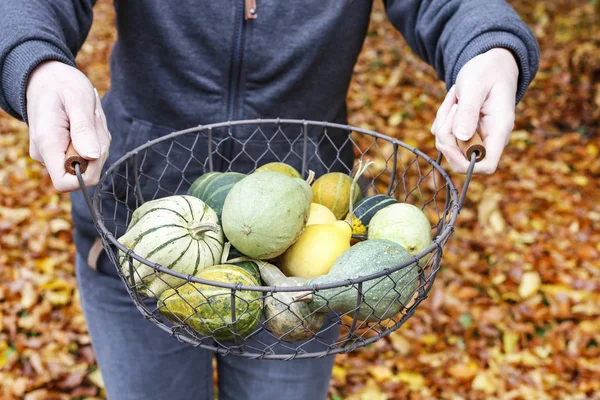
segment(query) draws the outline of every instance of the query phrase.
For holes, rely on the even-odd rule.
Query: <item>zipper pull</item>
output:
[[[257,17],[257,11],[256,0],[244,0],[245,4],[245,18],[246,20],[251,19],[256,19]]]

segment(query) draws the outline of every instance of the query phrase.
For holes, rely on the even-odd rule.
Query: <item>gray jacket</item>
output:
[[[346,123],[346,95],[354,66],[366,35],[372,3],[366,0],[257,0],[257,19],[245,19],[244,0],[115,0],[118,35],[111,57],[111,88],[102,101],[113,138],[108,166],[132,148],[171,131],[226,120],[276,117],[319,120]],[[510,48],[518,61],[520,71],[517,101],[521,99],[538,68],[539,52],[535,37],[505,0],[386,0],[385,5],[390,21],[403,35],[414,52],[433,67],[449,87],[453,84],[461,67],[473,57],[495,47]],[[94,0],[0,0],[0,106],[12,115],[26,121],[25,88],[29,72],[42,60],[55,59],[74,66],[77,52],[85,40],[91,25]],[[78,250],[85,258],[95,232],[81,193],[73,193],[72,198]],[[240,152],[240,145],[235,141],[227,141],[221,150],[226,159]],[[218,162],[214,169],[248,169],[241,159],[235,166]],[[249,152],[263,152],[266,145],[264,138],[254,140]],[[331,147],[320,149],[323,158],[334,157]],[[150,160],[145,168],[154,168]],[[147,187],[148,194],[157,188]],[[251,134],[240,130],[240,136]]]

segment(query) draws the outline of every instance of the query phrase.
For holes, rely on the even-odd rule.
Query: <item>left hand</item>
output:
[[[436,137],[436,148],[442,152],[455,172],[466,173],[470,162],[465,158],[457,144],[456,139],[467,141],[478,131],[482,137],[486,151],[486,157],[475,165],[474,173],[485,174],[493,174],[496,170],[504,148],[508,143],[514,124],[517,86],[519,71],[515,58],[510,51],[502,48],[495,48],[473,58],[463,66],[459,73],[455,84],[448,92],[436,115],[431,131]]]

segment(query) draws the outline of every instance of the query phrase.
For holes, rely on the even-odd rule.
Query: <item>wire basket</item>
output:
[[[82,190],[105,249],[140,313],[163,330],[183,342],[222,354],[251,358],[284,360],[319,357],[348,352],[371,343],[399,328],[427,297],[439,269],[444,246],[451,235],[479,153],[469,154],[470,164],[460,199],[449,174],[440,166],[441,154],[434,159],[399,140],[365,129],[317,121],[271,119],[226,122],[191,128],[156,138],[130,151],[107,169],[91,198],[86,190]],[[284,162],[298,169],[305,178],[311,170],[318,176],[330,172],[355,173],[358,161],[374,161],[361,178],[360,185],[363,195],[386,194],[420,208],[431,222],[433,242],[428,247],[405,262],[380,272],[329,284],[293,286],[253,286],[207,280],[179,273],[145,259],[121,244],[118,239],[126,230],[134,210],[147,201],[178,194],[185,194],[196,178],[211,171],[252,173],[258,166],[275,161]],[[183,300],[190,313],[184,317],[165,311],[165,303],[143,295],[147,288],[136,272],[135,264],[144,266],[169,286],[176,281],[174,296],[178,295],[179,283],[194,282],[196,301]],[[341,294],[355,298],[355,305],[346,312],[336,311],[336,307],[329,307],[333,297]],[[300,312],[298,304],[304,304],[318,297],[325,303],[319,309]],[[215,329],[195,317],[208,311],[221,321]],[[272,329],[275,319],[286,315],[286,332]],[[386,289],[376,301],[368,292],[384,285]],[[79,165],[76,161],[73,165],[81,186],[85,188]],[[384,314],[375,311],[384,299],[389,303]],[[275,306],[279,313],[267,312],[267,305]],[[291,303],[281,300],[291,296],[298,301]],[[337,293],[332,297],[324,298],[328,290]],[[213,288],[207,296],[201,288]],[[354,241],[365,240],[364,236],[356,235]],[[241,321],[251,322],[242,327]]]

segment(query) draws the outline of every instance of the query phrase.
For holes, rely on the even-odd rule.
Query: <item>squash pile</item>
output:
[[[157,310],[175,324],[217,341],[230,341],[244,339],[263,327],[280,340],[294,342],[309,339],[321,331],[327,312],[345,314],[366,322],[377,322],[397,315],[409,304],[419,284],[420,268],[415,257],[431,244],[431,224],[420,209],[385,195],[363,196],[357,183],[359,176],[368,168],[360,163],[358,172],[353,176],[333,172],[315,178],[311,170],[305,181],[293,166],[282,163],[268,163],[249,174],[234,172],[208,172],[197,178],[185,195],[175,195],[147,202],[134,211],[126,232],[118,241],[140,257],[180,274],[176,277],[144,264],[124,252],[120,256],[122,274],[141,295],[157,299]],[[239,290],[236,286],[257,286],[292,287],[347,282],[390,269],[411,259],[415,262],[386,276],[363,281],[361,294],[357,284],[306,292],[285,292],[274,290],[266,294],[257,290]],[[190,275],[215,284],[189,282]]]

